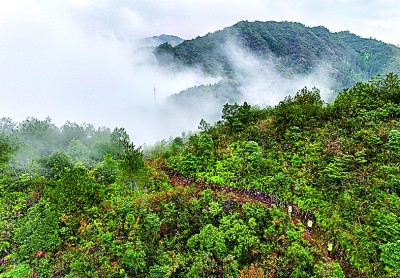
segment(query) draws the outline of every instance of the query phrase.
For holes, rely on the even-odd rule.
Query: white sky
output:
[[[400,46],[400,0],[197,0],[96,0],[0,0],[0,117],[10,117],[19,122],[29,116],[41,118],[48,116],[57,124],[62,124],[66,121],[86,122],[113,127],[129,125],[133,117],[137,123],[133,132],[141,132],[138,111],[143,111],[153,100],[152,90],[156,86],[160,100],[187,87],[209,82],[207,78],[196,73],[169,74],[143,64],[142,57],[133,53],[132,39],[162,34],[170,34],[189,39],[230,26],[241,20],[280,21],[297,21],[309,26],[323,25],[332,31],[348,31],[364,37],[371,37]]]
[[[348,30],[365,37],[371,37],[395,44],[400,44],[400,1],[396,0],[272,0],[171,0],[167,1],[163,0],[156,1],[152,0],[60,0],[56,1],[34,0],[2,0],[0,5],[1,9],[0,15],[5,16],[5,23],[24,17],[27,23],[30,19],[39,17],[44,21],[50,24],[55,21],[61,22],[70,20],[92,32],[107,29],[122,36],[132,34],[146,36],[164,33],[175,34],[187,39],[223,28],[242,20],[259,20],[263,21],[274,20],[280,21],[284,20],[301,22],[309,26],[323,25],[333,31],[339,31]]]
[[[150,36],[164,33],[177,35],[187,39],[223,28],[242,20],[281,21],[285,20],[301,22],[308,26],[315,26],[322,25],[333,31],[343,31],[348,30],[364,37],[372,37],[389,43],[400,44],[400,1],[394,0],[240,0],[123,0],[0,0],[0,35],[4,32],[11,32],[17,37],[22,35],[17,27],[24,25],[28,28],[33,28],[40,23],[47,24],[49,28],[60,28],[59,33],[63,33],[62,28],[72,24],[91,33],[99,32],[105,34],[109,31],[122,37],[131,36]]]

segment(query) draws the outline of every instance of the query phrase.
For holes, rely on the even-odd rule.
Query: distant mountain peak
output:
[[[149,37],[145,38],[141,40],[141,43],[143,47],[156,47],[164,43],[167,43],[174,47],[175,46],[183,42],[185,40],[177,36],[164,34],[161,34],[161,35]]]
[[[325,26],[308,27],[301,23],[285,21],[280,22],[274,21],[240,21],[232,26],[190,40],[186,40],[175,46],[166,44],[160,45],[155,49],[155,54],[160,64],[196,67],[201,68],[208,74],[230,78],[234,78],[235,70],[230,61],[229,52],[225,50],[227,42],[233,42],[257,59],[263,60],[273,57],[277,58],[277,68],[281,69],[283,74],[306,74],[316,69],[321,62],[330,65],[332,78],[335,82],[335,91],[351,86],[358,81],[365,81],[378,74],[384,75],[389,72],[400,73],[400,48],[372,39],[363,38],[349,32],[330,32]]]

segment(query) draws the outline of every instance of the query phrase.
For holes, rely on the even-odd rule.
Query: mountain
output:
[[[172,46],[175,46],[183,42],[184,40],[181,38],[177,36],[171,35],[162,34],[162,35],[145,38],[140,41],[140,45],[143,47],[156,47],[164,43],[167,43]]]
[[[390,72],[400,73],[400,48],[374,39],[362,38],[347,31],[343,32],[333,33],[323,26],[313,27],[308,27],[300,23],[288,22],[277,22],[273,21],[265,22],[256,21],[254,22],[242,21],[230,27],[191,40],[187,40],[175,46],[165,43],[158,46],[154,52],[160,64],[177,67],[199,67],[206,73],[211,75],[229,79],[237,80],[241,78],[242,73],[238,68],[243,61],[235,61],[231,54],[238,49],[253,59],[269,63],[281,74],[289,78],[294,75],[310,74],[323,68],[332,80],[331,89],[337,92],[343,88],[352,86],[357,81],[365,81],[377,75],[384,75]]]

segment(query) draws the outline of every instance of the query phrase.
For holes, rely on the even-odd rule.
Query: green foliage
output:
[[[253,112],[250,105],[246,102],[243,103],[245,104],[241,105],[240,105],[236,103],[232,105],[228,104],[225,104],[222,110],[222,119],[226,122],[232,133],[239,132],[245,129],[253,120]]]
[[[54,205],[46,202],[40,202],[28,210],[26,216],[20,219],[16,224],[15,230],[13,232],[13,239],[18,245],[18,258],[26,260],[33,259],[35,254],[38,252],[55,252],[60,246],[62,240],[59,234],[59,224],[60,214]]]
[[[67,154],[71,157],[72,161],[77,162],[82,162],[86,165],[90,163],[90,154],[88,148],[81,141],[74,139],[72,139],[69,143],[67,149]]]
[[[211,224],[208,224],[201,229],[200,233],[193,236],[188,240],[187,244],[189,248],[202,251],[214,253],[220,257],[224,256],[227,252],[227,248],[225,240],[226,235],[216,227]]]
[[[325,263],[319,262],[321,263],[314,265],[316,275],[314,276],[317,278],[343,278],[345,277],[345,273],[343,271],[341,267],[338,263],[333,261],[334,262]]]
[[[130,140],[129,136],[126,131],[122,128],[116,128],[111,135],[111,143],[120,162],[122,170],[127,177],[132,177],[145,167],[143,159],[143,154],[141,148],[136,148],[134,144]]]
[[[380,258],[384,265],[388,267],[389,269],[393,270],[398,273],[399,273],[400,265],[400,241],[396,241],[398,242],[387,243],[383,245],[379,246],[382,251]]]
[[[357,85],[341,93],[336,101],[327,106],[321,101],[318,90],[301,90],[293,97],[289,97],[273,108],[262,108],[236,104],[224,106],[223,120],[213,125],[202,122],[198,133],[161,142],[146,154],[146,163],[140,148],[135,147],[124,129],[95,129],[90,125],[65,124],[60,130],[48,121],[30,120],[18,125],[4,119],[0,123],[1,168],[0,173],[0,277],[291,277],[399,277],[400,200],[399,195],[399,80],[394,74]],[[283,54],[287,50],[285,45],[264,34],[271,47]],[[362,59],[366,64],[375,59],[375,54],[368,50],[368,59]],[[257,46],[257,34],[246,33],[252,38],[251,45]],[[37,150],[46,144],[50,148],[39,154]],[[321,35],[327,34],[323,29],[315,29]],[[16,162],[19,156],[24,162]]]
[[[208,123],[203,119],[201,119],[201,120],[198,127],[199,129],[199,130],[207,132],[210,130],[211,126],[212,125]]]
[[[391,130],[389,133],[388,141],[388,145],[390,149],[391,150],[396,153],[400,153],[400,131],[395,130]]]
[[[187,277],[195,278],[196,277],[217,277],[216,269],[218,268],[217,263],[213,257],[212,253],[210,253],[203,251],[199,251],[192,264],[187,274]]]
[[[313,223],[311,236],[304,236],[307,218],[298,227],[288,226],[288,216],[284,214],[268,214],[253,211],[245,205],[241,207],[247,215],[246,220],[229,215],[224,215],[224,207],[214,199],[213,194],[206,194],[210,203],[207,213],[207,233],[198,233],[190,239],[191,249],[200,249],[205,254],[218,254],[219,259],[232,254],[241,267],[255,262],[259,251],[263,254],[264,263],[269,266],[265,271],[273,276],[288,277],[354,277],[360,276],[395,277],[397,273],[393,266],[396,257],[390,257],[399,235],[398,229],[400,204],[398,194],[398,140],[399,116],[398,109],[399,81],[397,76],[391,74],[384,78],[378,78],[365,83],[359,83],[340,94],[333,104],[325,106],[317,90],[302,89],[293,97],[288,97],[277,106],[263,113],[234,104],[224,106],[222,121],[192,137],[175,153],[169,153],[168,162],[184,174],[209,182],[244,190],[259,190],[274,195],[279,199],[289,203],[294,203],[301,209],[316,212]],[[213,144],[208,146],[213,159],[201,164],[203,153],[198,151],[199,138],[206,135],[211,136]],[[328,250],[332,260],[328,263],[319,263],[326,259]],[[326,242],[333,242],[331,251],[326,249]],[[210,266],[217,263],[204,255]],[[268,244],[259,239],[260,232]],[[274,249],[279,244],[284,247],[278,250]],[[213,235],[219,235],[218,242]]]
[[[117,179],[118,176],[120,172],[117,161],[113,159],[111,154],[105,154],[104,157],[103,161],[97,164],[95,168],[95,172],[100,183],[114,183]]]
[[[71,143],[71,141],[74,142],[80,142],[84,145],[90,144],[90,138],[96,137],[100,134],[95,129],[93,125],[89,124],[84,124],[80,125],[76,123],[72,123],[68,121],[60,128],[62,133],[61,142],[62,140],[63,145],[67,145]]]
[[[27,264],[19,264],[19,265],[4,273],[0,273],[0,278],[21,278],[28,277],[32,274],[32,270],[30,266]]]
[[[48,169],[48,175],[53,178],[59,178],[67,171],[73,166],[71,159],[65,152],[61,151],[55,151],[50,155],[45,163],[45,168]]]
[[[9,159],[9,157],[12,152],[12,148],[9,142],[9,139],[7,135],[1,132],[0,133],[0,165],[8,161]]]
[[[42,121],[30,118],[13,128],[10,121],[2,120],[1,142],[0,199],[0,271],[3,277],[27,277],[31,275],[38,277],[107,277],[138,272],[140,264],[137,260],[137,266],[132,268],[132,256],[130,242],[135,242],[139,247],[139,239],[126,242],[117,237],[123,235],[117,232],[120,216],[116,214],[122,201],[127,202],[141,194],[139,188],[134,189],[131,185],[137,183],[137,177],[149,176],[149,171],[145,169],[141,151],[133,146],[124,129],[117,129],[113,135],[107,128],[95,130],[93,126],[68,123],[59,129],[53,125],[49,119]],[[139,248],[139,255],[143,251]]]
[[[190,139],[188,148],[186,149],[187,153],[181,157],[177,167],[180,172],[188,176],[189,176],[196,172],[203,172],[209,168],[213,164],[214,158],[214,144],[211,134],[203,133],[198,136],[192,136]]]
[[[289,259],[293,263],[294,267],[294,269],[290,276],[291,277],[304,277],[308,275],[308,273],[312,273],[312,268],[314,259],[313,258],[313,257],[308,250],[296,243],[295,243],[288,248],[287,254]]]
[[[99,203],[103,200],[105,192],[105,187],[97,183],[92,174],[81,162],[76,162],[71,168],[67,168],[61,175],[58,180],[56,180],[52,186],[47,188],[46,191],[47,195],[60,207],[67,206],[64,208],[73,210],[78,209],[82,209]]]
[[[334,82],[333,89],[336,91],[353,86],[356,81],[365,81],[379,74],[384,75],[390,72],[400,73],[400,67],[398,63],[399,51],[397,47],[372,39],[366,39],[347,32],[333,33],[321,26],[311,28],[300,23],[290,22],[276,22],[272,21],[264,22],[257,21],[253,22],[241,21],[232,26],[191,40],[187,40],[174,47],[166,43],[157,47],[154,52],[156,57],[160,64],[170,67],[194,66],[202,68],[205,72],[217,76],[223,76],[227,80],[238,80],[235,66],[227,54],[226,48],[227,42],[233,41],[251,55],[261,61],[270,60],[271,55],[279,58],[275,62],[283,75],[290,76],[294,73],[309,73],[316,69],[322,59],[332,67]],[[224,103],[233,101],[227,97]],[[217,90],[223,94],[225,90]],[[241,99],[236,97],[233,102]]]
[[[384,215],[380,214],[377,217],[376,229],[375,234],[376,232],[376,238],[381,242],[387,243],[388,242],[392,242],[399,238],[400,238],[400,221],[399,216],[394,213],[395,212],[391,212],[389,213],[385,213]]]
[[[289,96],[279,103],[275,110],[273,114],[278,125],[284,129],[296,126],[297,127],[304,126],[303,123],[307,122],[306,127],[313,128],[319,125],[323,119],[324,113],[323,107],[324,103],[321,99],[319,90],[314,87],[311,91],[306,88],[301,89],[294,97]]]
[[[146,268],[146,255],[145,253],[143,244],[138,240],[135,244],[128,242],[125,247],[126,249],[123,256],[123,262],[127,270],[133,274],[134,275],[144,272]]]

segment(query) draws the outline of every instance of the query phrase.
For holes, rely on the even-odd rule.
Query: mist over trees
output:
[[[164,277],[267,278],[276,277],[289,278],[400,277],[400,47],[371,38],[375,37],[398,44],[400,36],[400,5],[395,1],[336,1],[301,0],[297,1],[144,1],[17,1],[1,1],[0,8],[0,269],[0,278],[80,277],[151,278]],[[353,30],[370,38],[363,38],[348,31],[332,32],[323,26],[309,27],[301,23],[284,21],[237,21],[243,18],[251,20],[267,18],[304,20],[307,25],[317,22],[335,30]]]
[[[190,40],[186,40],[175,46],[165,43],[155,48],[154,53],[160,66],[172,72],[194,68],[217,78],[216,82],[191,87],[169,96],[165,104],[156,113],[169,124],[165,114],[170,114],[173,122],[194,129],[198,122],[198,118],[202,118],[213,124],[221,117],[221,107],[226,103],[230,104],[247,102],[252,105],[275,105],[284,98],[306,86],[310,88],[317,87],[323,100],[330,103],[341,90],[352,86],[359,81],[366,81],[377,75],[385,75],[390,72],[399,73],[400,48],[372,39],[362,38],[349,32],[331,32],[322,26],[308,27],[300,23],[290,22],[253,22],[243,21],[229,27]],[[174,107],[170,111],[167,107]],[[180,133],[170,134],[176,136]]]
[[[7,118],[0,119],[0,277],[395,277],[399,277],[400,195],[400,79],[395,73],[356,84],[340,93],[331,104],[323,102],[318,89],[305,88],[281,100],[276,106],[260,107],[245,103],[225,104],[221,109],[222,116],[219,122],[211,124],[204,120],[199,121],[199,132],[162,141],[144,150],[134,145],[125,129],[96,128],[92,125],[68,122],[59,128],[48,119],[29,118],[19,123]]]
[[[333,33],[322,27],[307,27],[300,23],[286,22],[240,22],[224,29],[190,40],[181,40],[173,36],[159,36],[140,42],[137,34],[117,33],[109,34],[103,24],[96,20],[94,29],[90,22],[75,22],[76,18],[59,11],[51,18],[57,25],[47,24],[39,14],[31,14],[27,5],[22,8],[33,18],[31,24],[21,24],[26,21],[22,15],[14,19],[8,16],[4,18],[21,27],[22,38],[12,29],[4,35],[2,48],[3,68],[0,90],[6,95],[0,104],[2,115],[21,121],[30,116],[41,119],[48,116],[59,126],[66,122],[89,122],[97,126],[123,126],[137,144],[153,143],[162,138],[179,136],[183,130],[194,130],[201,118],[213,123],[221,117],[221,107],[226,103],[248,103],[252,105],[275,105],[282,99],[306,86],[319,88],[323,101],[330,102],[341,89],[352,86],[356,81],[365,81],[378,74],[384,75],[389,72],[399,73],[399,48],[373,39],[365,39],[347,32]],[[152,46],[162,42],[171,42],[170,50],[161,51],[161,45],[152,53]],[[57,24],[64,24],[71,36],[61,35]],[[109,21],[105,7],[116,5],[110,3],[101,8],[105,10],[100,18]],[[55,9],[51,6],[37,3],[39,10]],[[154,96],[154,88],[156,88],[156,102]],[[121,5],[129,5],[122,0]],[[163,56],[167,62],[162,62]]]
[[[385,75],[390,72],[399,73],[400,69],[398,61],[400,49],[396,46],[372,39],[362,38],[347,31],[343,32],[333,33],[323,26],[309,27],[297,22],[253,21],[255,22],[242,21],[232,26],[191,40],[187,40],[173,47],[167,43],[162,44],[156,48],[155,54],[161,64],[173,62],[179,66],[199,66],[207,73],[232,79],[241,78],[241,72],[237,70],[237,64],[233,60],[235,56],[232,52],[232,46],[239,48],[248,53],[258,61],[270,60],[272,65],[276,67],[277,71],[285,76],[300,74],[309,74],[314,69],[319,67],[321,63],[325,63],[326,74],[331,76],[333,82],[330,89],[336,91],[352,86],[359,81],[366,81],[378,74]],[[245,64],[247,60],[241,59],[240,63]]]

